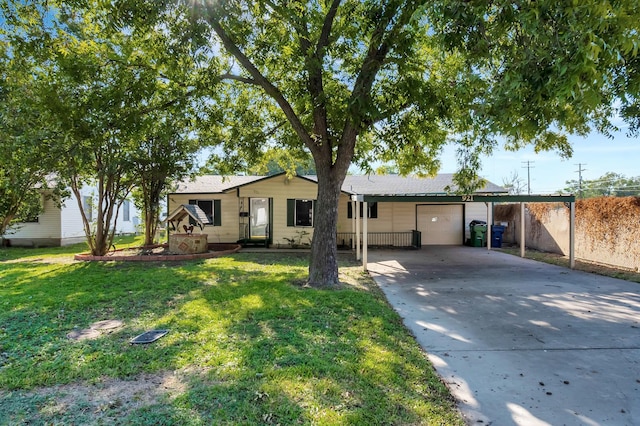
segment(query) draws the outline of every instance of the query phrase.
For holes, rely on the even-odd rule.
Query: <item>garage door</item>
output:
[[[422,234],[422,245],[461,245],[463,242],[463,205],[419,205],[417,208],[417,225],[418,229]]]

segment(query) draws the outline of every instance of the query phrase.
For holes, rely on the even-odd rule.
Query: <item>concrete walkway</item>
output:
[[[416,251],[370,251],[368,267],[372,275],[427,353],[442,379],[450,388],[469,425],[640,425],[640,284],[570,270],[484,249],[467,247],[424,247]]]

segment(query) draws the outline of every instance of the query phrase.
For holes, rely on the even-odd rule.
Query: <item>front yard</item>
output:
[[[71,260],[82,247],[47,249],[0,249],[0,424],[431,424],[453,425],[462,423],[448,392],[421,351],[372,281],[347,260],[342,261],[341,276],[346,285],[337,290],[311,290],[298,286],[306,274],[306,257],[287,254],[237,254],[230,257],[172,264],[84,263]],[[92,339],[74,340],[66,336],[104,320],[121,320],[121,327],[99,331]],[[147,345],[130,345],[131,338],[150,329],[169,329],[169,334]]]

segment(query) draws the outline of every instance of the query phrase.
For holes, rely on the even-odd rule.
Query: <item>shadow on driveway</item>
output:
[[[426,352],[442,378],[450,388],[469,424],[501,425],[640,425],[640,284],[567,269],[480,248],[445,246],[430,246],[416,251],[391,250],[370,251],[368,267],[371,274]]]

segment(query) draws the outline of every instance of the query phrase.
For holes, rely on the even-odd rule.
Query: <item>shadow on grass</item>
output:
[[[258,254],[238,254],[230,257],[172,265],[148,265],[115,263],[77,263],[60,266],[40,263],[17,264],[0,268],[3,279],[0,347],[0,389],[26,389],[84,381],[99,384],[109,377],[133,381],[142,374],[190,369],[206,372],[192,377],[174,398],[158,396],[159,403],[106,406],[98,407],[103,418],[116,418],[128,424],[309,424],[397,424],[420,423],[432,417],[445,424],[457,423],[448,395],[412,338],[378,292],[344,288],[340,290],[308,290],[290,284],[306,275],[306,256],[269,257]],[[68,332],[108,318],[122,319],[126,327],[94,340],[74,342],[65,338]],[[37,421],[73,421],[92,407],[77,411],[25,411],[22,417]],[[151,345],[129,345],[130,338],[151,328],[169,328],[169,334]]]

